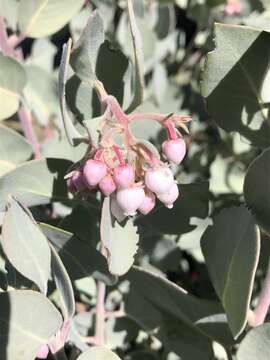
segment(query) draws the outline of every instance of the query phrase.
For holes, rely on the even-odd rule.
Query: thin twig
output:
[[[13,54],[13,48],[9,45],[8,40],[7,32],[6,30],[6,26],[3,18],[0,14],[0,48],[5,55],[12,56]]]
[[[98,280],[97,285],[97,297],[96,312],[95,341],[96,345],[102,346],[105,342],[105,300],[106,286],[104,282]]]
[[[22,105],[19,110],[18,113],[19,119],[20,119],[24,134],[27,140],[28,140],[31,145],[33,149],[35,159],[40,159],[41,157],[40,146],[33,128],[32,122],[32,118],[30,112],[26,107]]]

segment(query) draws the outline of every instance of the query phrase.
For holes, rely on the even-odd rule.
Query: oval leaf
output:
[[[144,62],[143,47],[141,35],[136,20],[133,7],[133,0],[127,0],[128,12],[130,27],[131,34],[132,38],[134,52],[135,74],[135,82],[134,97],[130,105],[127,110],[128,113],[132,111],[143,102],[144,90]]]
[[[62,323],[62,318],[59,312],[45,296],[37,292],[29,290],[18,290],[0,293],[0,325],[1,329],[0,352],[0,358],[7,360],[34,360],[41,346],[47,343],[50,338],[59,330]]]
[[[52,34],[61,29],[80,9],[84,3],[84,0],[45,0],[21,0],[18,11],[18,20],[20,31],[27,36],[35,38],[44,37]]]
[[[74,125],[71,119],[67,110],[66,104],[65,89],[67,76],[68,66],[70,55],[72,41],[70,38],[67,43],[63,45],[63,49],[60,66],[59,71],[59,92],[60,108],[63,122],[66,135],[70,145],[74,146],[83,141],[83,137],[81,135],[77,130]]]
[[[75,310],[75,303],[74,294],[70,278],[58,254],[52,245],[50,245],[51,250],[52,272],[53,277],[57,288],[59,292],[61,297],[62,308],[62,313],[65,320],[70,320],[74,316]]]
[[[97,11],[94,11],[91,15],[81,36],[77,42],[75,43],[71,53],[70,59],[70,63],[74,71],[78,77],[92,84],[94,80],[96,80],[95,70],[98,51],[105,38],[103,22],[102,19]]]
[[[43,126],[47,125],[51,117],[56,116],[58,112],[57,85],[56,80],[53,75],[49,73],[45,70],[39,66],[35,65],[29,65],[25,67],[27,75],[27,79],[28,79],[26,87],[24,89],[24,93],[26,101],[30,109],[31,109],[41,125]]]
[[[122,226],[117,222],[112,220],[111,212],[110,207],[110,198],[106,197],[103,203],[100,230],[101,241],[107,252],[107,258],[109,269],[112,274],[120,276],[124,274],[129,270],[132,265],[134,261],[134,256],[136,253],[138,248],[137,244],[139,239],[139,235],[137,233],[137,227],[133,223],[132,219],[128,219],[126,223]]]
[[[66,184],[64,180],[64,177],[72,163],[66,160],[58,159],[52,159],[48,158],[41,160],[33,160],[19,166],[14,170],[9,172],[0,178],[0,211],[4,210],[8,195],[13,194],[17,199],[21,201],[27,206],[31,206],[50,203],[51,199],[67,199],[67,191]]]
[[[251,330],[240,344],[236,357],[237,360],[268,360],[270,355],[269,348],[270,350],[270,324],[266,323],[256,328]]]
[[[90,244],[90,237],[87,242],[67,231],[47,224],[41,223],[41,229],[53,245],[64,264],[65,267],[68,271],[69,276],[73,281],[79,279],[86,277],[90,275],[97,279],[104,281],[108,285],[112,285],[115,281],[114,277],[109,273],[105,259],[97,249]],[[77,226],[83,226],[77,223]]]
[[[25,138],[15,131],[8,128],[4,126],[0,125],[0,159],[6,161],[18,164],[25,161],[29,159],[32,153],[32,148]]]
[[[22,66],[15,60],[0,53],[0,120],[7,118],[14,114],[18,110],[19,106],[20,99],[20,95],[26,83],[26,75],[24,70]]]
[[[126,278],[130,282],[129,291],[124,298],[125,304],[125,312],[139,324],[148,332],[153,333],[161,341],[168,351],[172,351],[184,359],[209,359],[213,357],[212,353],[211,342],[213,339],[223,344],[232,344],[233,341],[224,316],[224,311],[218,303],[210,301],[199,299],[189,294],[183,289],[161,276],[139,268],[134,266],[128,274]]]
[[[244,183],[244,194],[245,200],[248,206],[255,215],[258,222],[269,234],[270,232],[270,196],[268,190],[270,186],[270,149],[267,149],[251,163],[247,171]]]
[[[6,256],[13,266],[23,275],[34,282],[45,295],[47,291],[47,285],[50,274],[50,268],[51,258],[50,249],[46,238],[37,225],[29,212],[18,202],[14,198],[10,198],[5,216],[3,221],[2,238],[1,243]]]
[[[268,114],[269,104],[262,99],[261,90],[269,66],[270,54],[270,49],[268,45],[270,40],[270,33],[261,30],[243,26],[238,26],[223,24],[215,24],[215,35],[216,49],[208,54],[206,64],[203,72],[202,85],[202,94],[206,99],[206,104],[210,114],[220,127],[229,132],[236,131],[256,145],[261,146],[269,146],[270,142],[270,131],[268,123]],[[258,62],[258,57],[262,60]]]
[[[99,360],[120,360],[120,358],[114,353],[108,349],[104,347],[99,346],[95,346],[83,353],[78,357],[78,360],[94,360],[92,359]]]
[[[244,330],[247,320],[247,315],[249,308],[256,269],[258,262],[260,246],[260,234],[252,216],[244,206],[239,207],[231,207],[223,210],[213,218],[214,225],[207,228],[201,240],[201,246],[212,282],[227,314],[229,325],[235,338]]]

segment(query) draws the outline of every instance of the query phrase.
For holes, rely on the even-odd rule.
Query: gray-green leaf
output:
[[[20,101],[21,93],[26,83],[26,75],[24,70],[22,66],[15,60],[0,53],[0,120],[7,118],[14,114],[18,110]]]
[[[223,344],[232,344],[233,341],[228,328],[222,307],[218,304],[214,302],[199,299],[189,294],[183,289],[161,276],[139,268],[134,266],[125,278],[130,281],[129,291],[125,296],[125,312],[137,322],[146,331],[154,334],[164,345],[168,350],[177,353],[183,360],[196,359],[211,359],[212,353],[211,343],[212,339]]]
[[[0,293],[0,323],[1,329],[0,352],[0,358],[7,360],[34,360],[40,347],[48,342],[49,339],[59,330],[62,323],[62,318],[59,312],[45,296],[37,292],[29,290],[18,290]]]
[[[101,239],[102,243],[106,250],[107,254],[107,258],[109,269],[112,274],[120,276],[124,274],[129,270],[132,265],[134,261],[134,257],[137,251],[138,245],[139,236],[137,233],[137,227],[133,223],[132,219],[128,219],[124,226],[121,225],[117,222],[112,219],[110,207],[110,198],[106,197],[103,203],[101,220],[100,229]]]
[[[270,230],[270,197],[269,193],[270,179],[270,149],[267,149],[251,163],[247,171],[244,183],[244,194],[245,200],[248,206],[255,215],[258,222],[269,234]]]
[[[91,244],[91,239],[89,238],[87,242],[73,235],[72,233],[56,227],[51,226],[47,224],[41,224],[41,229],[53,245],[68,271],[69,277],[73,280],[84,278],[90,275],[98,279],[103,280],[106,284],[111,285],[115,282],[114,277],[109,273],[105,259]]]
[[[253,217],[245,207],[240,207],[232,207],[224,209],[217,215],[213,219],[214,225],[208,227],[203,235],[201,242],[202,249],[212,282],[227,314],[229,325],[235,338],[238,337],[240,333],[244,330],[247,320],[255,274],[258,262],[260,246],[260,234]]]
[[[45,204],[49,203],[53,199],[67,199],[67,190],[64,177],[72,163],[66,160],[58,159],[52,159],[48,158],[41,160],[33,160],[19,166],[15,169],[0,177],[0,210],[4,209],[9,194],[13,194],[17,199],[21,201],[27,206],[31,206]]]
[[[215,35],[216,49],[208,54],[206,64],[203,72],[202,85],[202,94],[206,99],[207,108],[210,114],[220,127],[229,132],[236,131],[254,144],[260,146],[269,146],[270,142],[269,115],[269,95],[265,96],[262,91],[263,86],[269,87],[268,83],[264,84],[269,65],[270,55],[270,49],[268,45],[270,40],[270,33],[257,29],[244,26],[237,26],[222,24],[215,24]],[[258,63],[258,57],[261,59]]]
[[[105,37],[103,23],[102,19],[97,11],[94,11],[91,15],[81,36],[77,42],[75,43],[71,53],[70,59],[70,63],[74,71],[78,77],[92,85],[94,80],[96,80],[96,76],[95,72],[96,62],[100,46],[104,41]]]
[[[18,164],[25,161],[29,159],[32,153],[32,146],[28,143],[26,139],[17,132],[7,127],[0,125],[0,159],[6,161],[12,162],[14,164]]]
[[[270,324],[266,323],[261,326],[257,327],[249,332],[241,342],[236,355],[236,360],[268,360],[270,356]]]
[[[128,113],[132,111],[143,102],[144,92],[144,60],[142,40],[141,36],[140,31],[136,22],[133,6],[133,0],[127,0],[128,12],[130,27],[131,34],[132,38],[134,52],[135,74],[135,81],[134,96],[132,102],[127,110]]]
[[[84,0],[45,0],[21,0],[19,5],[18,14],[18,22],[20,31],[27,36],[35,38],[44,37],[53,34],[59,30],[79,11],[83,4]]]
[[[51,256],[52,274],[61,298],[61,303],[62,307],[61,307],[64,320],[71,320],[75,312],[75,303],[74,294],[71,281],[64,265],[58,254],[52,245],[50,245],[51,251]]]
[[[71,119],[67,110],[65,94],[65,90],[67,75],[69,61],[72,42],[71,38],[66,44],[64,43],[61,61],[59,71],[59,94],[60,108],[66,135],[69,142],[72,146],[74,146],[82,142],[84,138],[77,130],[74,125]]]
[[[32,217],[30,212],[11,196],[3,222],[2,237],[1,243],[6,256],[13,266],[23,275],[34,282],[45,295],[47,292],[47,285],[50,275],[51,255],[49,246],[46,238]]]
[[[120,358],[114,353],[107,348],[100,346],[95,346],[83,353],[78,357],[78,360],[120,360]]]

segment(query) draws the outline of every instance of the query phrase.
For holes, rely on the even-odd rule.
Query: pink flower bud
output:
[[[112,194],[116,189],[116,185],[111,175],[109,174],[108,174],[104,177],[103,177],[99,183],[99,187],[102,192],[105,196],[108,196]]]
[[[95,160],[91,159],[87,161],[86,162],[83,169],[83,173],[86,184],[92,187],[97,185],[103,177],[105,177],[107,173],[107,168],[105,164],[99,160]]]
[[[242,5],[239,1],[235,0],[236,1],[230,1],[226,6],[224,11],[227,16],[233,15],[237,15],[241,14],[242,10],[243,10]]]
[[[137,209],[141,206],[143,202],[145,197],[145,193],[143,188],[141,185],[135,184],[130,187],[125,189],[120,188],[117,192],[116,198],[118,203],[120,207],[123,211],[125,216],[131,216],[136,214]]]
[[[81,190],[85,189],[86,185],[84,181],[84,178],[82,172],[79,170],[75,170],[72,175],[72,177],[71,179],[73,184],[77,191],[81,191]]]
[[[49,349],[47,344],[45,344],[41,346],[36,356],[37,358],[42,359],[47,359],[49,353]]]
[[[151,192],[147,192],[145,195],[145,196],[144,200],[142,204],[138,209],[142,214],[147,215],[155,206],[155,195]]]
[[[135,176],[134,167],[130,164],[124,164],[126,165],[121,165],[114,168],[114,172],[113,174],[114,180],[117,186],[124,189],[125,188],[127,188],[133,184],[135,180]]]
[[[174,183],[171,187],[167,193],[165,193],[158,195],[158,199],[162,202],[164,203],[164,205],[170,209],[173,208],[173,204],[178,197],[179,195],[179,191],[178,187],[176,183]]]
[[[177,138],[179,139],[171,140],[167,140],[163,142],[162,147],[162,151],[169,161],[171,161],[176,164],[179,165],[182,161],[185,156],[186,152],[186,145],[185,141],[181,138]]]
[[[174,180],[174,178],[173,174],[170,169],[166,166],[164,165],[165,166],[161,166],[151,169],[147,170],[145,176],[145,183],[148,188],[153,192],[157,194],[167,193],[173,184]]]

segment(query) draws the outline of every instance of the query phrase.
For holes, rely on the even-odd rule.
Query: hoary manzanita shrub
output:
[[[182,128],[188,133],[186,123],[190,120],[190,116],[151,114],[135,113],[128,115],[123,111],[115,97],[108,95],[103,91],[102,101],[106,108],[99,131],[100,137],[97,145],[89,144],[89,150],[87,154],[76,168],[66,175],[67,184],[71,192],[85,194],[90,191],[100,190],[103,195],[115,199],[124,216],[134,216],[138,211],[145,215],[155,208],[156,196],[166,207],[171,209],[179,194],[179,190],[169,163],[180,165],[186,155],[186,143],[178,129]],[[158,151],[153,145],[137,140],[132,133],[130,123],[149,118],[158,122],[167,131],[168,137],[161,146],[164,161],[160,159]],[[121,145],[119,145],[119,136],[121,140]]]

